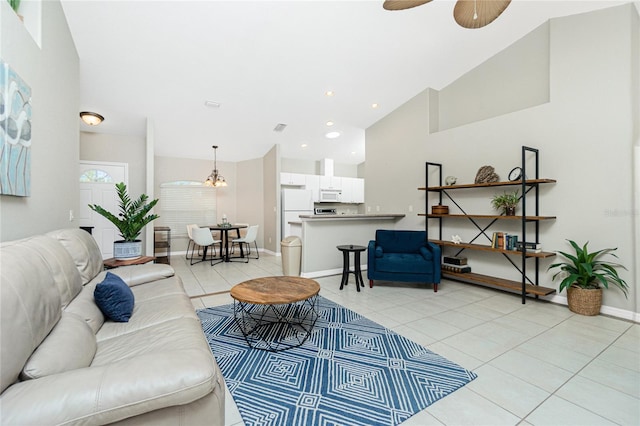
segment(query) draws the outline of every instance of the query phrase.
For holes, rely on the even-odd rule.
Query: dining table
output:
[[[240,256],[235,258],[229,255],[229,231],[235,230],[237,233],[237,237],[240,238],[240,229],[247,228],[247,225],[228,224],[230,225],[207,225],[201,227],[208,228],[212,231],[220,231],[222,244],[221,251],[221,257],[219,261],[213,264],[224,262],[230,262],[237,258],[242,259],[244,258],[244,254],[242,244],[240,244]]]

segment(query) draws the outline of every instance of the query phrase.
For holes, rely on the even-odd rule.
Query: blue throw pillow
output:
[[[378,246],[376,246],[375,251],[375,257],[377,258],[381,258],[383,255],[383,251],[382,247]]]
[[[107,272],[105,279],[97,285],[94,291],[94,298],[97,305],[105,316],[115,322],[128,322],[132,314],[134,306],[134,296],[131,290],[125,282],[117,275]]]

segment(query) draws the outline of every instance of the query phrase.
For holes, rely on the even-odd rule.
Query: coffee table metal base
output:
[[[277,352],[301,346],[309,337],[318,318],[317,303],[317,294],[307,299],[299,302],[287,304],[255,304],[234,300],[234,320],[239,327],[247,343],[251,348],[273,352]]]

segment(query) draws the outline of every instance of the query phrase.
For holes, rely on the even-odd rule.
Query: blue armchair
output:
[[[426,231],[392,230],[377,230],[375,240],[370,240],[368,248],[368,255],[367,275],[371,288],[374,280],[381,280],[407,282],[418,282],[433,283],[435,293],[441,278],[441,247],[427,241]]]

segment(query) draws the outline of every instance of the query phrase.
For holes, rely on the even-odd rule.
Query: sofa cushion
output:
[[[34,256],[34,250],[28,239],[1,245],[0,254],[0,333],[2,340],[0,347],[0,393],[18,379],[23,367],[33,352],[41,343],[58,321],[61,315],[61,298],[46,260],[40,256]]]
[[[70,313],[64,313],[51,332],[31,356],[25,365],[20,376],[22,380],[34,379],[89,366],[94,357],[97,345],[94,333],[89,326],[82,318]]]
[[[50,232],[47,235],[57,239],[65,248],[72,257],[81,276],[83,284],[87,284],[92,279],[103,270],[102,254],[98,245],[92,235],[85,231],[78,228],[70,228],[68,229],[63,229]]]
[[[420,253],[423,257],[426,260],[430,261],[433,259],[433,255],[432,252],[425,247],[420,247]]]
[[[420,273],[424,274],[431,270],[431,262],[424,259],[422,255],[418,253],[388,253],[376,261],[376,270],[383,272],[400,273],[407,273],[411,274]]]
[[[128,322],[133,311],[134,305],[134,296],[131,290],[121,278],[107,271],[105,279],[97,285],[94,291],[94,298],[97,305],[106,317],[117,322]]]
[[[90,327],[95,334],[100,330],[105,320],[105,316],[95,303],[94,296],[93,294],[96,286],[104,277],[100,280],[95,280],[85,285],[79,295],[74,298],[70,303],[65,310],[65,312],[73,313],[83,319]]]
[[[424,246],[427,239],[426,232],[424,231],[398,230],[376,230],[376,245],[382,247],[385,253],[418,253],[420,248]]]

